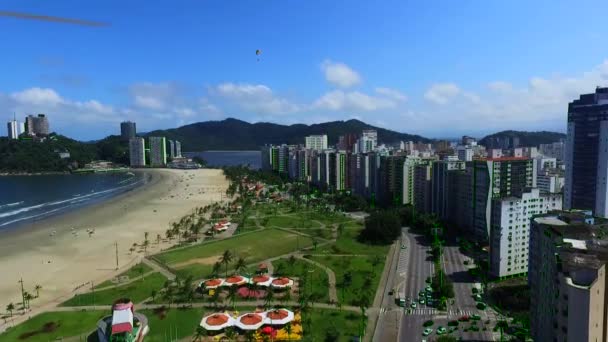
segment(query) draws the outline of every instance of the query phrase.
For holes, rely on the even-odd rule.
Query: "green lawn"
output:
[[[364,228],[359,223],[359,226],[351,226],[345,227],[343,231],[338,238],[335,244],[324,246],[318,253],[337,254],[357,254],[380,255],[384,258],[388,252],[390,246],[386,245],[372,245],[358,242],[357,239],[359,232]]]
[[[316,228],[320,228],[321,226],[318,222],[312,221],[300,214],[285,216],[274,216],[268,217],[268,220],[266,224],[267,227],[276,226],[274,227],[289,228],[305,229]]]
[[[126,271],[118,275],[117,278],[122,278],[120,277],[126,276],[130,279],[137,278],[153,269],[147,265],[143,263],[138,263],[140,264],[135,265]],[[120,285],[119,283],[115,283],[110,280],[108,280],[95,286],[96,289],[115,285]]]
[[[202,318],[212,309],[202,308],[180,309],[176,308],[170,308],[163,312],[151,310],[140,310],[148,319],[150,330],[145,339],[146,342],[152,342],[156,341],[160,342],[168,341],[172,338],[172,340],[184,338],[193,335]]]
[[[358,313],[328,309],[313,309],[308,313],[304,313],[302,320],[305,340],[320,341],[352,341],[352,338],[359,335],[361,324],[361,315]],[[306,321],[310,317],[311,322],[310,327],[307,326]],[[332,336],[332,332],[338,333]],[[310,338],[312,334],[312,340]]]
[[[348,304],[355,305],[357,300],[360,296],[361,292],[369,291],[370,299],[373,300],[384,266],[385,259],[384,256],[377,259],[378,263],[374,268],[373,264],[374,256],[362,257],[336,257],[328,256],[324,257],[318,256],[310,258],[327,266],[333,270],[336,275],[338,298],[340,302]],[[352,275],[352,283],[343,290],[339,286],[342,282],[344,275],[349,270]]]
[[[326,272],[317,266],[300,259],[296,259],[292,267],[286,258],[280,259],[272,262],[276,274],[277,270],[284,275],[296,277],[302,279],[306,279],[306,285],[304,289],[300,289],[300,293],[309,293],[312,289],[312,295],[315,302],[329,302],[328,287],[328,277]],[[314,272],[309,273],[309,269]],[[280,272],[281,268],[284,272]]]
[[[162,288],[167,279],[161,273],[154,273],[147,276],[142,280],[136,280],[135,282],[104,290],[96,291],[77,295],[61,304],[61,306],[78,306],[101,305],[101,304],[110,305],[117,299],[125,297],[130,298],[134,303],[138,303],[149,297],[152,290],[158,290]]]
[[[166,252],[156,256],[156,259],[174,269],[180,276],[185,277],[191,275],[196,279],[207,276],[211,272],[213,264],[225,250],[230,250],[236,257],[244,257],[247,263],[255,263],[273,257],[279,256],[294,251],[298,248],[306,247],[312,245],[311,238],[275,229],[267,229],[257,232],[240,235],[228,239],[220,240]]]
[[[77,312],[49,312],[40,314],[13,328],[0,335],[0,341],[46,342],[55,340],[60,337],[66,338],[69,337],[75,337],[78,342],[81,336],[86,341],[86,336],[96,328],[96,324],[99,319],[110,314],[108,312],[100,311],[79,311]],[[48,327],[49,323],[54,323],[56,327],[54,330]],[[25,334],[32,335],[26,338],[19,338]],[[44,332],[44,325],[47,325],[47,332]]]

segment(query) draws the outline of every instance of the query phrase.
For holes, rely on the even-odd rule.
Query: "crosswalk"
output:
[[[417,309],[412,309],[406,310],[406,314],[413,315],[436,315],[438,312],[438,310],[433,308],[415,308]]]
[[[417,308],[415,309],[407,308],[404,310],[407,315],[417,315],[428,316],[441,315],[449,317],[451,319],[456,319],[463,316],[471,316],[475,314],[480,314],[480,312],[476,310],[457,310],[459,309],[448,310],[447,312],[438,310],[434,308]],[[490,318],[489,315],[482,313],[480,316],[484,319],[486,318]],[[385,309],[380,312],[386,312],[387,310]]]

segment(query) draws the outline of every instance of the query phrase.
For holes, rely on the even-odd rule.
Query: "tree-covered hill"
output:
[[[339,136],[349,133],[359,135],[363,129],[377,129],[379,142],[384,143],[392,143],[402,141],[428,142],[432,140],[416,135],[406,134],[372,126],[358,120],[336,121],[310,125],[299,124],[289,125],[284,125],[262,122],[253,124],[239,120],[230,118],[220,121],[211,121],[196,123],[173,129],[152,131],[145,135],[150,136],[164,136],[170,139],[179,140],[182,144],[182,150],[187,151],[218,150],[255,150],[266,144],[304,144],[305,136],[317,134],[328,134],[329,144],[337,143]]]
[[[543,131],[532,132],[520,131],[506,130],[486,136],[479,141],[479,144],[487,146],[491,144],[492,140],[496,141],[497,139],[501,140],[506,138],[519,137],[519,146],[533,147],[542,144],[547,144],[566,139],[566,134],[557,132]]]

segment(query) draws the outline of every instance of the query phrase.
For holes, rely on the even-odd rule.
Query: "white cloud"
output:
[[[375,92],[380,95],[382,95],[395,100],[398,101],[407,101],[407,96],[399,91],[398,90],[384,87],[377,87],[376,89],[375,87]]]
[[[243,109],[259,114],[287,114],[296,112],[301,110],[302,106],[294,103],[284,98],[276,96],[270,88],[264,85],[245,84],[238,84],[227,82],[211,88],[211,94],[218,96]]]
[[[164,108],[165,106],[164,102],[158,98],[151,97],[149,96],[135,95],[134,98],[134,103],[136,106],[148,109],[156,110],[160,110]]]
[[[359,74],[354,70],[347,65],[343,63],[337,62],[333,62],[330,60],[325,60],[321,65],[321,70],[324,72],[326,80],[330,83],[336,86],[343,88],[348,88],[357,85],[361,83],[361,78]]]
[[[345,92],[341,90],[334,90],[323,95],[313,103],[313,108],[331,110],[333,111],[348,110],[373,111],[381,109],[394,108],[397,104],[394,100],[382,97],[371,96],[357,91],[349,92]]]
[[[452,83],[439,83],[431,86],[424,95],[425,99],[436,104],[442,105],[448,103],[450,99],[459,94],[461,90],[456,84]]]
[[[42,88],[34,87],[18,92],[12,93],[11,97],[20,103],[38,105],[46,105],[55,106],[64,102],[64,101],[58,93],[52,89],[48,88]]]

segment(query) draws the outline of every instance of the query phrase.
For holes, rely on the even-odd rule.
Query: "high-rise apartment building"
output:
[[[171,159],[175,158],[175,144],[173,140],[168,140],[169,146],[169,156]]]
[[[18,139],[19,137],[19,122],[15,120],[12,120],[7,123],[7,131],[8,129],[7,135],[9,139]]]
[[[305,148],[313,150],[320,151],[324,150],[328,148],[328,139],[327,135],[313,135],[305,137]]]
[[[150,153],[150,165],[154,167],[162,167],[166,166],[167,160],[166,145],[166,141],[165,137],[149,137]]]
[[[129,140],[136,137],[136,126],[135,122],[127,121],[120,123],[121,133],[121,139],[124,141],[131,141]]]
[[[466,162],[467,161],[472,161],[473,159],[474,153],[473,149],[469,146],[459,146],[457,149],[457,154],[458,160]]]
[[[356,134],[352,134],[350,133],[339,137],[339,141],[338,144],[337,149],[346,151],[347,152],[353,152],[354,148],[355,143],[356,145],[357,138]]]
[[[432,183],[431,185],[432,170],[433,164],[429,162],[423,164],[419,164],[414,167],[414,207],[418,212],[425,213],[431,213],[432,193],[431,189]]]
[[[595,224],[594,219],[582,212],[554,212],[531,219],[529,270],[528,279],[530,290],[530,320],[531,334],[534,341],[608,341],[608,299],[607,286],[608,240],[606,236],[606,223]]]
[[[363,130],[361,136],[359,140],[359,149],[358,149],[360,153],[367,153],[372,151],[376,149],[377,143],[377,131],[375,130]]]
[[[25,123],[25,129],[28,135],[33,136],[43,136],[41,137],[47,136],[50,132],[49,124],[48,119],[45,114],[38,114],[37,116],[31,115],[27,115]]]
[[[449,216],[449,205],[452,204],[449,200],[450,192],[454,190],[451,189],[448,176],[450,172],[453,172],[465,169],[466,163],[463,161],[454,161],[447,160],[445,161],[437,161],[433,163],[432,172],[432,184],[431,193],[432,191],[431,199],[432,197],[431,211],[443,220],[447,220]]]
[[[505,197],[492,200],[492,208],[489,257],[490,255],[490,274],[495,277],[501,278],[524,274],[528,273],[528,263],[530,220],[534,215],[545,214],[550,210],[562,210],[562,195],[542,193],[539,189],[531,189],[516,197]]]
[[[145,152],[145,143],[143,138],[139,137],[136,137],[129,140],[129,149],[130,167],[142,167],[146,165]]]
[[[564,159],[564,153],[565,145],[564,143],[560,141],[561,142],[556,142],[549,144],[540,144],[539,149],[539,153],[547,157],[557,158],[558,160],[563,161]]]
[[[551,193],[562,193],[564,184],[564,177],[558,174],[546,173],[548,174],[542,174],[537,176],[537,185],[538,189],[544,192]]]
[[[474,160],[471,164],[473,168],[472,178],[473,196],[472,200],[473,210],[473,229],[472,233],[480,240],[485,240],[489,238],[490,232],[492,204],[492,200],[507,197],[520,197],[525,190],[532,187],[536,187],[536,160],[527,158],[500,158],[481,160]]]
[[[177,140],[175,140],[175,151],[174,153],[176,158],[181,158],[182,156],[181,142]]]
[[[566,168],[564,194],[564,209],[575,209],[592,210],[595,216],[608,217],[608,88],[598,88],[595,93],[580,95],[579,99],[568,104],[568,115],[567,138],[565,149],[565,164]]]

